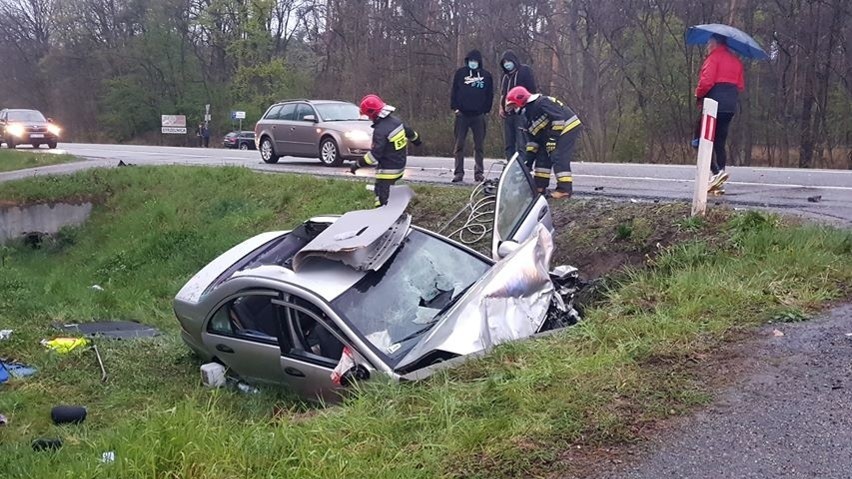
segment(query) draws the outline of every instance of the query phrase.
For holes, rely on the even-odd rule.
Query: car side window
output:
[[[298,298],[292,297],[288,301],[287,314],[289,318],[284,333],[288,343],[281,349],[284,355],[308,360],[332,368],[339,362],[343,352],[344,344],[340,338],[344,335],[339,331],[333,331],[325,325],[333,325],[332,321],[318,308],[307,301]]]
[[[209,333],[237,337],[243,339],[277,343],[279,326],[281,319],[279,306],[272,302],[273,296],[255,295],[249,295],[237,298],[223,305],[213,316],[209,322],[207,329]]]
[[[509,238],[535,202],[537,194],[530,181],[529,176],[519,161],[510,161],[503,175],[497,200],[499,213],[496,223],[497,231],[501,238]]]
[[[297,105],[292,103],[283,105],[278,117],[279,120],[294,121],[296,116],[296,109]]]
[[[282,108],[282,106],[278,105],[280,106],[275,106],[270,109],[267,113],[264,119],[273,120],[279,119],[279,115]]]
[[[311,115],[316,118],[316,115],[312,107],[307,104],[299,104],[296,113],[296,117],[298,121],[309,121],[304,119],[306,116]]]

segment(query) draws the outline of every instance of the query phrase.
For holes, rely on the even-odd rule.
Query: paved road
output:
[[[712,202],[785,211],[852,226],[852,171],[730,167],[731,180],[727,183],[726,196],[710,198]],[[0,173],[0,182],[38,174],[60,174],[98,166],[114,166],[120,159],[127,163],[146,164],[236,165],[269,172],[291,172],[348,177],[348,168],[324,168],[318,161],[284,158],[276,165],[263,164],[257,152],[217,149],[115,145],[75,144],[62,144],[57,152],[66,152],[91,160],[80,164],[60,165],[10,173]],[[575,189],[579,195],[591,195],[642,200],[692,200],[694,167],[677,165],[574,163]],[[410,157],[406,177],[409,181],[448,182],[452,176],[452,160],[447,158],[423,157]],[[499,171],[496,161],[486,160],[486,170],[492,167]],[[359,171],[359,175],[370,176],[367,169]],[[808,198],[819,197],[818,202],[809,202]],[[467,180],[472,181],[472,172],[468,170]]]
[[[852,477],[852,414],[852,362],[852,304],[835,309],[821,319],[797,324],[771,325],[761,330],[761,339],[749,345],[745,360],[756,365],[741,383],[724,392],[713,406],[643,447],[645,452],[629,463],[612,471],[585,477],[625,479],[691,478],[696,479],[738,478],[742,479],[785,478],[806,478],[847,479]],[[784,337],[774,337],[773,328],[783,331]]]

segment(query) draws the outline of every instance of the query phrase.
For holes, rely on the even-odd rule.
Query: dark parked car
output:
[[[52,120],[46,118],[38,110],[14,109],[0,110],[0,141],[6,144],[8,148],[13,149],[22,144],[29,144],[36,148],[43,144],[52,149],[56,148],[61,130],[57,125],[53,124]]]
[[[321,100],[291,100],[272,105],[258,122],[255,128],[258,148],[264,163],[275,163],[283,156],[289,156],[307,158],[318,158],[326,166],[340,166],[344,160],[360,158],[370,150],[372,138],[372,122],[360,116],[359,107],[349,102]]]
[[[224,138],[223,142],[225,148],[245,150],[256,150],[255,141],[255,135],[253,131],[243,131],[239,132],[235,131],[227,134]]]

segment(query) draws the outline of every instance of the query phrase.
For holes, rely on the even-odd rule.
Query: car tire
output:
[[[49,149],[56,149],[57,147],[57,142],[55,141],[51,142],[48,142],[47,145]]]
[[[269,137],[264,137],[261,141],[260,147],[260,151],[261,157],[264,162],[268,164],[273,164],[277,163],[280,158],[275,152],[273,144]]]
[[[7,148],[10,149],[15,149],[16,147],[16,145],[14,139],[10,139],[12,138],[6,140]]]
[[[244,142],[239,145],[239,150],[245,151],[249,150],[249,145],[246,143]]]
[[[38,149],[40,148],[40,144],[38,143],[32,143],[31,145],[33,149]]]
[[[329,167],[336,167],[341,165],[344,159],[341,157],[339,148],[336,142],[333,138],[327,137],[321,141],[319,151],[319,158],[323,165]]]

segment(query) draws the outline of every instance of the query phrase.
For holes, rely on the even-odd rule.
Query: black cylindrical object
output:
[[[80,424],[86,419],[87,411],[85,407],[79,406],[73,406],[61,405],[53,408],[51,412],[51,417],[54,423],[58,425],[63,424]]]

